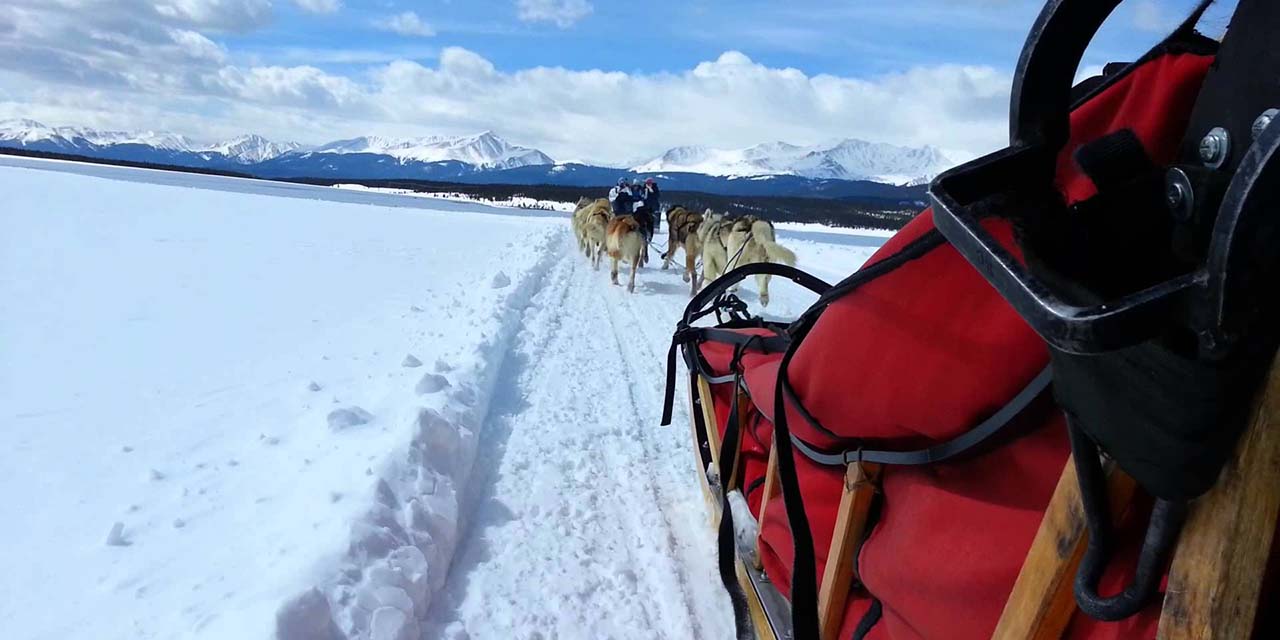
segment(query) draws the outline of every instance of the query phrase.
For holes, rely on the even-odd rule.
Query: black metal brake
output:
[[[1188,502],[1211,487],[1243,430],[1248,403],[1276,349],[1274,286],[1280,263],[1280,126],[1269,123],[1280,103],[1280,51],[1271,41],[1280,24],[1280,4],[1270,0],[1240,0],[1215,62],[1203,84],[1175,164],[1164,168],[1167,191],[1142,213],[1160,224],[1136,239],[1128,265],[1123,242],[1096,255],[1029,232],[1049,218],[1061,227],[1084,223],[1080,206],[1066,207],[1054,183],[1059,155],[1070,137],[1071,81],[1091,39],[1121,0],[1049,0],[1030,33],[1019,62],[1012,93],[1010,147],[942,173],[930,186],[935,225],[1050,346],[1057,398],[1067,414],[1090,536],[1089,547],[1076,578],[1076,600],[1087,614],[1106,621],[1129,617],[1149,601],[1182,525]],[[1096,589],[1114,548],[1097,450],[1102,449],[1157,499],[1135,577],[1119,595],[1103,598]],[[1019,231],[1025,265],[981,226],[986,218],[1005,218]],[[1204,1],[1167,42],[1204,40],[1193,30],[1210,2]],[[1143,272],[1159,276],[1134,280],[1134,263],[1154,258],[1177,268]],[[1094,96],[1167,49],[1163,45],[1092,91]],[[1098,183],[1102,220],[1124,219],[1124,205],[1108,211],[1103,185]],[[1107,269],[1127,286],[1104,281]]]

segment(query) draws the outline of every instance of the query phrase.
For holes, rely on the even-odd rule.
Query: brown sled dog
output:
[[[667,216],[669,239],[667,252],[663,256],[663,270],[668,269],[674,258],[676,250],[683,247],[685,254],[685,270],[682,274],[683,281],[692,282],[690,295],[695,295],[699,287],[699,279],[696,272],[696,258],[702,252],[698,231],[704,215],[687,210],[679,205],[668,211]]]
[[[627,292],[634,292],[636,275],[647,246],[644,236],[640,229],[640,223],[632,216],[619,216],[609,222],[606,237],[606,250],[611,260],[611,282],[618,286],[619,261],[630,262],[631,268]]]

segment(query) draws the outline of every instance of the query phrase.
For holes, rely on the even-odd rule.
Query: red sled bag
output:
[[[935,226],[933,209],[924,211],[848,279],[833,286],[781,264],[752,265],[728,273],[694,297],[678,327],[668,357],[667,395],[663,424],[671,421],[678,353],[689,371],[694,435],[709,495],[720,511],[720,573],[733,602],[741,638],[752,625],[763,638],[991,638],[1072,450],[1065,415],[1050,390],[1054,376],[1045,339]],[[1085,211],[1111,199],[1139,173],[1174,164],[1219,44],[1193,31],[1203,6],[1181,28],[1137,62],[1076,88],[1067,132],[1052,167],[1052,183],[1064,209]],[[792,323],[754,319],[728,287],[757,272],[788,278],[820,295],[817,303]],[[1119,616],[1075,617],[1066,635],[1082,638],[1154,638],[1162,601],[1147,592]],[[1114,526],[1113,561],[1093,575],[1094,592],[1122,590],[1135,564],[1144,565],[1141,504]],[[847,554],[851,476],[875,485],[866,508],[867,532]],[[1021,227],[1002,217],[977,220],[984,236],[1022,265]],[[754,546],[734,537],[730,492],[741,491],[760,530]],[[829,577],[847,569],[846,584],[831,589]],[[1051,2],[1038,27],[1051,27],[1055,9]],[[850,559],[849,567],[828,568],[828,559]],[[716,326],[698,324],[714,312]]]

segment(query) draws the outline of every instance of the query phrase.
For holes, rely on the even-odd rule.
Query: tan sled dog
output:
[[[584,214],[593,200],[583,196],[576,204],[571,220],[572,229],[579,246],[579,251],[585,253],[586,249],[586,239],[584,233],[584,222],[585,218]]]
[[[584,253],[590,259],[594,269],[598,269],[605,249],[606,234],[609,223],[613,218],[610,204],[607,199],[597,199],[582,210],[582,229],[583,241],[582,245]]]
[[[721,276],[726,270],[730,255],[728,251],[728,243],[733,221],[727,219],[723,214],[716,213],[708,208],[703,215],[703,221],[699,226],[697,235],[702,257],[702,275],[693,290],[699,290],[704,283],[712,281]]]
[[[663,256],[663,270],[668,269],[674,258],[676,250],[683,247],[685,254],[685,270],[682,274],[683,281],[692,283],[691,296],[697,293],[699,284],[696,269],[696,258],[702,252],[698,232],[703,220],[702,214],[692,212],[677,205],[667,212],[669,238],[667,251]]]
[[[630,262],[631,268],[627,290],[634,293],[636,273],[642,261],[644,252],[647,248],[645,238],[640,229],[640,223],[632,216],[620,216],[609,222],[606,239],[607,252],[611,260],[611,281],[614,285],[618,285],[619,261]]]
[[[797,258],[794,253],[776,242],[775,230],[772,223],[754,216],[746,216],[733,221],[726,246],[729,257],[728,270],[755,263],[779,263],[794,266]],[[760,302],[764,306],[768,306],[770,297],[768,287],[771,276],[766,274],[759,274],[755,276],[758,285]],[[735,285],[731,290],[737,290]]]

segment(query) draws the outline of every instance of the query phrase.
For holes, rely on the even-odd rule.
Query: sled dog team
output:
[[[709,209],[699,214],[679,205],[667,210],[668,247],[662,258],[664,271],[676,260],[677,249],[685,251],[682,279],[690,284],[690,296],[697,294],[704,281],[713,280],[727,271],[750,264],[768,262],[795,266],[796,254],[777,243],[773,223],[755,216],[732,218]],[[572,219],[572,227],[580,249],[597,270],[605,254],[610,258],[610,276],[613,284],[618,285],[619,264],[624,261],[631,266],[627,286],[628,292],[634,292],[637,269],[647,263],[647,241],[640,221],[633,215],[614,215],[610,200],[582,198],[577,203]],[[756,275],[761,305],[769,304],[768,287],[771,275]],[[701,261],[700,275],[697,267]]]

